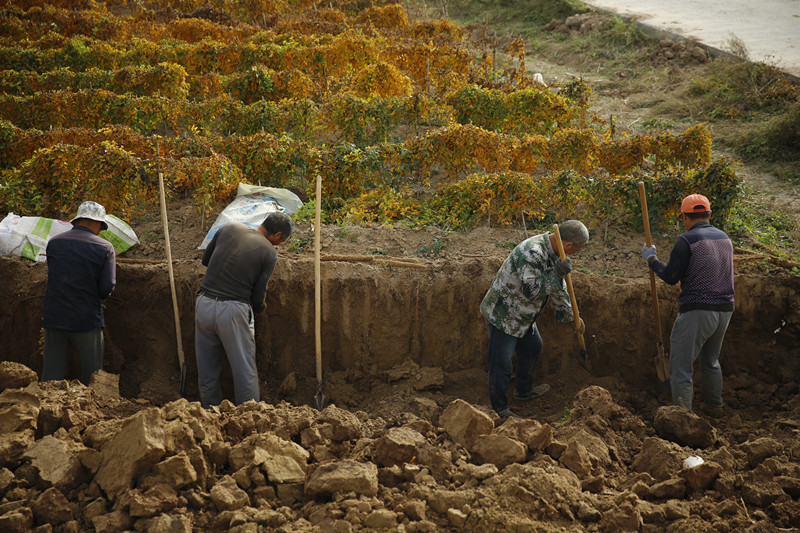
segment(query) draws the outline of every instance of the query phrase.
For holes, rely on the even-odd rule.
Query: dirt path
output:
[[[689,39],[693,39],[722,52],[727,51],[729,41],[734,37],[740,39],[750,51],[752,60],[774,63],[790,74],[800,78],[800,3],[789,0],[763,0],[756,3],[745,0],[675,0],[668,2],[657,0],[590,0],[589,5],[635,19],[651,27]]]

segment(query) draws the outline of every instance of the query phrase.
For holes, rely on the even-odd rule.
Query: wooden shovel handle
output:
[[[315,349],[316,377],[319,385],[322,379],[321,344],[321,284],[320,259],[321,245],[320,241],[321,225],[321,176],[317,174],[316,179],[315,226],[314,224],[315,244],[314,264],[315,278]]]
[[[656,327],[657,338],[659,343],[662,343],[662,332],[657,292],[656,291],[655,272],[648,266],[650,278],[651,292],[653,300],[653,305]],[[643,182],[639,180],[638,186],[643,219],[643,223],[645,234],[646,246],[651,246],[651,237],[646,197],[645,190],[645,186]]]
[[[580,324],[580,316],[576,298],[574,292],[571,276],[568,272],[565,278],[569,295],[573,310],[574,321],[576,334],[578,337],[580,348],[585,351],[585,341],[582,333],[579,332]],[[566,255],[564,251],[559,229],[557,224],[553,224],[553,231],[555,235],[559,256],[562,261],[566,260]]]
[[[166,259],[168,267],[168,271],[174,318],[178,357],[182,373],[185,373],[185,357],[183,349],[179,309],[177,298],[172,259],[170,241],[169,230],[163,173],[159,169],[158,173],[159,183],[159,193],[160,209],[164,232]],[[160,147],[157,145],[158,152],[160,157]],[[183,389],[180,394],[183,394]]]

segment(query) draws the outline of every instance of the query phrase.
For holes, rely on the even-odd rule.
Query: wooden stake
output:
[[[321,175],[316,175],[316,194],[315,217],[315,253],[314,257],[315,277],[315,355],[316,367],[317,393],[315,399],[317,404],[317,408],[321,409],[324,402],[321,390],[322,386],[321,335],[321,279],[320,258],[321,210]]]

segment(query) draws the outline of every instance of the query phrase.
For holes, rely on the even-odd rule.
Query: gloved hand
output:
[[[641,255],[644,260],[649,263],[649,258],[651,257],[656,258],[656,249],[655,244],[649,247],[645,244],[641,252]]]
[[[564,261],[557,261],[555,265],[555,270],[558,275],[563,278],[572,271],[573,268],[571,262],[570,258],[567,257]]]
[[[577,328],[576,329],[576,333],[582,335],[584,335],[586,327],[584,322],[582,318],[579,318],[579,323]]]

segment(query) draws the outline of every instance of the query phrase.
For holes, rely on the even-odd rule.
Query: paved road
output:
[[[692,38],[714,49],[728,51],[728,44],[732,35],[744,42],[750,53],[750,59],[776,65],[792,75],[800,77],[800,0],[588,0],[588,4],[599,9],[611,11],[627,17],[632,17],[644,24],[688,38]]]

